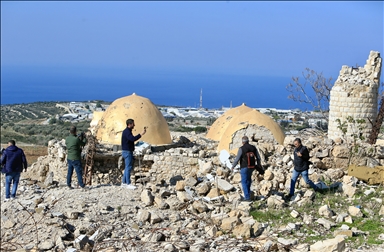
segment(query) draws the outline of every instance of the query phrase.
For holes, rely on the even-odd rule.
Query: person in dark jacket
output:
[[[296,182],[299,176],[301,175],[306,183],[310,185],[315,191],[319,190],[317,186],[309,179],[308,175],[309,163],[310,165],[309,158],[309,153],[308,149],[304,146],[303,146],[300,138],[296,138],[294,141],[294,147],[295,145],[294,154],[294,168],[291,180],[290,192],[288,196],[288,197],[292,197],[294,194]]]
[[[256,158],[256,168],[260,174],[264,174],[264,171],[261,166],[261,159],[256,147],[250,144],[249,145],[249,140],[247,136],[243,136],[242,139],[242,144],[243,144],[239,149],[236,157],[232,165],[232,171],[239,161],[240,161],[240,166],[241,182],[244,195],[244,197],[243,201],[249,202],[251,201],[250,194],[250,189],[252,181],[251,179],[252,175],[252,174],[255,169],[251,168],[248,168],[248,164],[247,155],[248,152],[253,152]]]
[[[137,188],[135,186],[131,184],[130,175],[131,177],[131,172],[133,168],[134,159],[133,154],[135,147],[134,142],[141,138],[146,132],[146,127],[144,127],[144,131],[142,133],[135,136],[132,133],[133,128],[134,130],[135,124],[133,119],[128,119],[126,122],[127,128],[123,131],[121,141],[122,151],[122,155],[124,159],[125,163],[125,168],[124,173],[122,178],[122,182],[121,186],[133,190]]]
[[[82,188],[86,188],[83,182],[82,174],[83,175],[81,160],[81,155],[82,147],[84,147],[86,143],[85,133],[81,134],[78,138],[77,134],[77,130],[76,126],[71,126],[70,129],[70,135],[65,139],[65,143],[67,148],[67,161],[68,165],[67,178],[67,184],[68,188],[73,189],[71,185],[73,170],[75,169],[78,181],[78,185]]]
[[[18,148],[14,140],[10,140],[8,143],[8,147],[3,151],[1,160],[1,164],[3,167],[2,172],[5,173],[5,201],[15,198],[20,177],[23,168],[26,173],[28,164],[24,153],[22,149]],[[10,192],[11,183],[13,183],[12,191]]]

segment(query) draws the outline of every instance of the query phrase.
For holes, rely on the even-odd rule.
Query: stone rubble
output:
[[[343,251],[347,250],[344,236],[359,235],[361,231],[344,227],[333,232],[335,239],[327,239],[313,244],[301,243],[299,238],[306,235],[302,228],[303,224],[315,226],[314,233],[325,233],[341,222],[352,223],[354,218],[362,215],[361,209],[355,206],[350,206],[347,213],[334,212],[328,205],[324,205],[317,211],[319,215],[315,216],[299,211],[299,207],[313,202],[318,195],[302,181],[298,184],[295,196],[289,201],[283,197],[288,191],[293,167],[291,155],[293,148],[288,140],[285,146],[261,142],[256,144],[265,158],[264,165],[267,169],[263,177],[254,171],[251,190],[253,201],[265,206],[265,211],[290,208],[290,214],[295,220],[281,227],[274,226],[272,222],[261,223],[250,215],[253,203],[241,201],[242,196],[240,174],[236,172],[232,173],[221,163],[215,150],[217,143],[208,140],[197,134],[191,134],[187,137],[174,134],[175,146],[169,149],[165,147],[154,147],[138,158],[132,178],[138,188],[133,191],[120,186],[123,164],[118,152],[110,151],[110,146],[99,146],[95,161],[93,184],[86,189],[76,189],[76,182],[73,178],[75,189],[70,190],[65,186],[66,167],[65,148],[62,141],[51,140],[48,146],[48,156],[40,157],[27,174],[23,174],[16,200],[1,203],[1,228],[2,246],[16,246],[24,251],[284,251]],[[335,167],[335,159],[345,158],[339,145],[334,142],[313,137],[305,140],[304,144],[310,147],[312,159],[318,160],[311,166],[310,178],[320,185],[324,181],[333,181],[335,185],[331,185],[341,197],[353,198],[355,193],[347,193],[346,185],[353,191],[358,185],[359,181],[345,174],[345,167]],[[384,156],[373,154],[372,157],[383,163]],[[383,199],[371,199],[381,205]],[[384,208],[381,206],[380,214],[384,216]],[[289,236],[294,232],[298,236]],[[155,152],[156,148],[164,150]]]

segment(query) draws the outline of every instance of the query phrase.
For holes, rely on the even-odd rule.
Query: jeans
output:
[[[67,182],[67,186],[71,187],[71,183],[73,171],[75,169],[77,176],[78,180],[78,184],[80,187],[84,187],[85,186],[83,182],[82,173],[82,168],[81,161],[79,160],[67,160],[68,164]]]
[[[5,182],[5,184],[6,198],[15,197],[18,185],[21,172],[9,172],[11,173],[6,173]],[[13,184],[12,191],[10,194],[10,186],[13,181]]]
[[[301,172],[294,170],[293,169],[293,174],[292,174],[290,190],[290,195],[294,195],[295,188],[296,182],[299,176],[301,175],[306,183],[307,184],[309,184],[315,191],[318,190],[317,186],[309,179],[308,174],[308,170],[301,171]]]
[[[131,172],[133,168],[134,159],[132,151],[128,151],[124,150],[122,152],[123,159],[124,157],[125,164],[125,168],[124,173],[122,179],[122,183],[125,184],[131,184],[130,175],[131,177]]]
[[[251,169],[246,167],[240,169],[241,178],[241,182],[244,195],[244,200],[250,200],[250,189],[252,181],[251,179],[252,175],[252,174],[255,169]]]

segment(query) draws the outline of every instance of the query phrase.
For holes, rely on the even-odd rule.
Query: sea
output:
[[[49,101],[60,102],[101,100],[110,102],[133,93],[148,98],[156,105],[187,107],[200,107],[200,102],[204,108],[212,109],[226,107],[235,107],[245,103],[248,107],[261,108],[294,109],[309,110],[308,105],[299,103],[288,99],[289,93],[285,88],[292,80],[290,76],[238,75],[234,74],[219,74],[176,71],[151,71],[132,69],[76,68],[40,67],[1,67],[1,105]]]

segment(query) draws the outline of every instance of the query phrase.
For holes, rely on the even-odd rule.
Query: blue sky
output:
[[[336,79],[342,65],[364,65],[371,49],[383,53],[383,2],[258,2],[206,1],[192,2],[110,2],[104,1],[86,2],[25,2],[1,1],[1,58],[2,78],[2,102],[7,99],[7,92],[14,92],[9,86],[16,85],[16,80],[4,76],[23,75],[24,69],[36,69],[36,77],[30,76],[31,84],[33,78],[40,78],[49,70],[50,74],[57,73],[60,78],[96,78],[108,80],[120,80],[141,81],[159,78],[165,83],[169,77],[176,86],[178,77],[191,79],[203,76],[263,76],[286,77],[299,76],[306,66]],[[279,92],[285,92],[286,83],[280,83]],[[21,95],[16,99],[29,101],[26,95]],[[90,81],[81,85],[92,87],[96,86]],[[92,99],[105,99],[102,91],[100,96]],[[196,82],[196,88],[203,86]],[[155,99],[154,94],[147,93]]]

